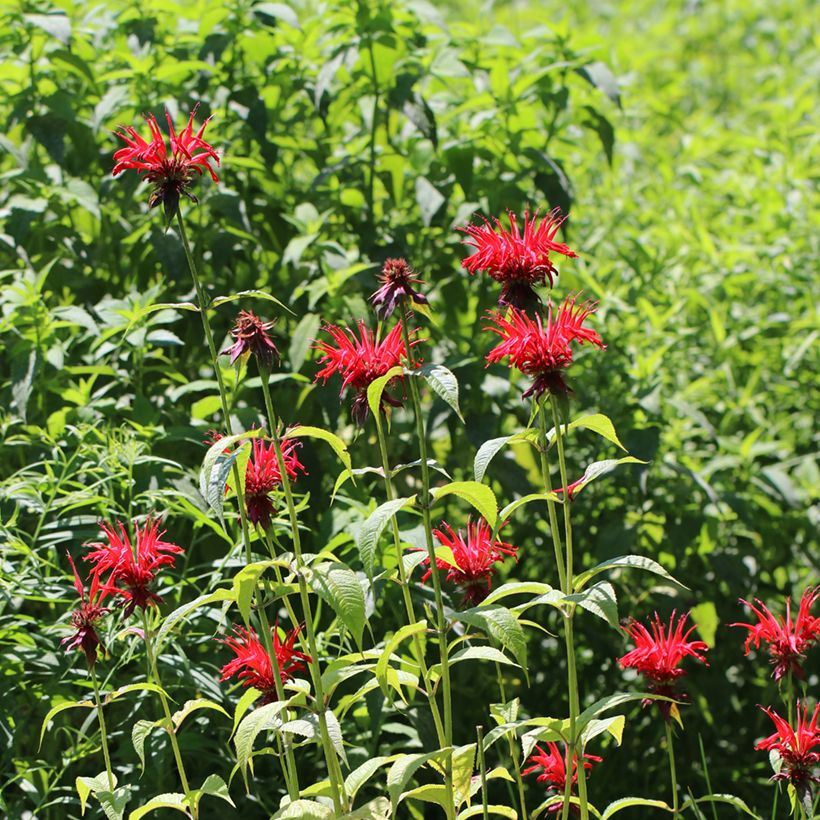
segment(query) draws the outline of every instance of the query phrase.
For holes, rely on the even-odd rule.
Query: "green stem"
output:
[[[305,567],[302,555],[298,521],[291,487],[282,450],[278,427],[278,419],[273,408],[269,385],[269,373],[260,368],[262,386],[272,439],[289,516],[300,597],[304,614],[310,655],[309,669],[318,705],[318,718],[321,740],[327,765],[333,803],[337,815],[344,814],[347,810],[348,799],[346,794],[340,765],[330,737],[325,712],[327,705],[324,694],[313,620],[307,585],[303,571]]]
[[[442,748],[447,745],[440,713],[425,658],[420,636],[417,632],[413,637],[413,648],[420,670],[436,730],[438,741]],[[403,555],[398,525],[394,516],[391,520],[391,528],[398,566],[399,578],[408,624],[416,623],[416,617],[404,566]],[[380,418],[376,416],[375,420],[384,477],[385,492],[388,501],[393,500],[395,495],[389,463],[385,437]]]
[[[374,210],[374,186],[376,166],[376,139],[378,123],[378,108],[380,93],[373,44],[372,35],[368,34],[367,45],[371,66],[371,76],[374,96],[371,123],[369,150],[369,169],[367,195],[368,220],[372,230],[375,221]]]
[[[110,759],[107,737],[106,726],[96,673],[93,664],[89,664],[89,671],[93,686],[96,706],[97,710],[101,733],[102,747],[106,770],[109,786],[109,790],[113,793],[115,786]]]
[[[416,377],[411,375],[408,379],[414,412],[420,456],[422,477],[422,489],[418,502],[422,509],[427,551],[433,581],[442,674],[442,682],[444,706],[444,729],[446,746],[451,748],[453,741],[452,693],[448,653],[447,626],[444,611],[441,580],[435,554],[430,507],[430,474],[427,456],[427,447],[419,392]],[[415,361],[409,332],[406,321],[401,323],[408,362],[411,370],[415,370]],[[448,753],[445,759],[445,784],[448,794],[452,794],[453,787],[452,754]],[[448,818],[454,817],[454,805],[449,800],[446,809]],[[403,315],[407,314],[407,298],[402,298]]]
[[[565,637],[567,653],[569,700],[570,704],[570,740],[567,758],[567,771],[571,772],[572,759],[577,755],[578,790],[582,820],[588,820],[589,813],[586,786],[586,775],[583,763],[583,747],[579,742],[576,725],[580,710],[574,641],[573,619],[575,611],[574,607],[565,612]],[[555,396],[550,394],[553,421],[555,429],[561,482],[563,490],[562,494],[566,551],[565,594],[572,594],[574,585],[573,546],[569,489],[564,443],[566,431],[562,428]]]
[[[673,820],[677,820],[679,815],[676,770],[673,743],[673,738],[671,722],[666,719],[665,727],[670,773],[672,793]]]
[[[206,337],[211,358],[211,362],[217,381],[223,418],[226,432],[231,435],[232,429],[228,394],[219,364],[218,356],[208,315],[208,304],[191,250],[181,211],[177,208],[177,223],[190,273],[194,283],[204,333]],[[232,472],[237,499],[241,529],[245,551],[246,565],[253,562],[251,547],[250,530],[244,498],[244,488],[237,463],[233,461]],[[290,774],[285,776],[289,794],[294,787],[298,798],[298,774],[290,743],[286,738],[285,743],[287,764],[290,769]],[[277,666],[275,654],[269,653],[272,665]]]
[[[549,522],[559,580],[559,585],[562,592],[568,594],[564,565],[563,547],[558,527],[557,516],[554,501],[548,497],[547,504]],[[546,414],[542,404],[538,405],[538,414],[541,437],[540,444],[540,459],[544,492],[549,496],[551,491],[550,467],[548,453],[549,443],[547,435],[547,427]]]
[[[483,726],[476,726],[477,742],[478,756],[481,782],[482,804],[483,816],[484,820],[489,820],[489,815],[487,793],[486,773],[484,749]]]
[[[513,734],[508,733],[507,737],[511,759],[512,759],[514,768],[520,806],[521,817],[526,819],[527,813],[524,785],[521,770],[518,746],[514,739]],[[507,704],[503,675],[500,664],[495,663],[500,696],[503,704]]]
[[[167,698],[162,686],[152,645],[153,635],[147,610],[142,611],[143,618],[144,638],[147,656],[153,682],[159,687],[159,695],[165,719],[165,727],[170,739],[177,768],[186,799],[190,807],[193,818],[197,820],[198,814],[198,806],[191,793],[184,765],[177,740],[176,733]]]

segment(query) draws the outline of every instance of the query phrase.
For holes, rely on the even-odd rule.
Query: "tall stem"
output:
[[[588,803],[586,789],[586,775],[583,763],[583,747],[579,742],[576,725],[580,710],[574,642],[573,620],[575,611],[574,607],[565,612],[565,637],[567,653],[568,677],[568,687],[570,703],[570,750],[568,754],[567,770],[571,771],[572,758],[578,755],[578,788],[582,820],[588,820]],[[562,427],[555,396],[551,394],[550,400],[557,445],[560,475],[563,491],[562,496],[563,502],[566,551],[566,594],[572,594],[574,585],[573,550],[570,503],[564,444],[565,431]]]
[[[485,820],[489,820],[489,815],[487,793],[486,772],[484,748],[483,726],[476,726],[477,742],[478,758],[480,773],[482,800],[482,815]]]
[[[430,507],[430,474],[427,456],[427,446],[419,391],[415,375],[408,379],[414,412],[421,464],[422,482],[419,504],[422,509],[426,543],[431,575],[433,581],[442,674],[442,683],[444,704],[444,729],[446,746],[451,748],[453,741],[452,694],[448,652],[447,627],[444,610],[441,581],[434,548]],[[406,321],[401,323],[408,361],[411,369],[415,369],[415,361],[409,332]],[[452,756],[449,752],[445,759],[445,783],[449,793],[453,787]],[[448,818],[453,816],[454,807],[451,803],[446,808]],[[401,302],[406,316],[406,297]]]
[[[447,745],[441,718],[425,658],[420,636],[416,633],[413,637],[413,648],[420,670],[436,730],[438,741],[442,748]],[[408,624],[416,623],[416,617],[404,566],[403,555],[398,527],[395,516],[391,520],[391,528],[398,566],[399,578]],[[384,477],[385,491],[388,501],[393,500],[395,496],[391,475],[384,432],[380,419],[377,415],[375,420]]]
[[[110,792],[115,791],[115,786],[110,759],[109,749],[108,747],[106,726],[96,673],[93,664],[89,664],[89,673],[92,681],[101,734],[102,747],[109,787]]]
[[[159,695],[165,719],[165,727],[170,739],[177,768],[184,793],[190,807],[194,820],[198,818],[198,805],[191,794],[185,769],[177,741],[176,733],[167,698],[161,684],[152,644],[153,636],[147,611],[144,609],[142,613],[146,653],[153,681],[159,688]]]
[[[211,358],[211,362],[217,381],[225,429],[228,434],[232,434],[232,429],[228,394],[219,364],[218,356],[208,315],[208,304],[191,250],[181,211],[177,208],[177,223],[190,273],[195,287],[200,315]],[[244,499],[244,491],[238,466],[234,460],[232,470],[239,511],[240,523],[247,565],[252,563],[250,529]],[[298,796],[298,775],[290,741],[284,738],[286,762],[291,774],[285,776],[289,794],[293,800]],[[263,629],[267,636],[266,650],[270,649],[269,654],[273,666],[278,669],[278,662],[269,644],[270,640],[269,630]],[[295,787],[295,797],[291,792]]]
[[[548,497],[546,501],[550,528],[559,579],[559,584],[561,591],[567,594],[567,587],[562,543],[558,527],[557,515],[555,507],[555,502]],[[541,437],[539,444],[542,479],[545,494],[549,495],[551,491],[550,466],[548,452],[549,444],[547,434],[547,424],[546,415],[543,405],[539,404],[538,409],[538,414]]]
[[[297,574],[300,597],[304,614],[310,656],[309,669],[315,694],[319,705],[318,716],[321,740],[327,765],[334,807],[337,814],[344,814],[347,810],[348,799],[346,794],[340,765],[330,737],[325,710],[327,706],[324,694],[312,613],[307,584],[303,572],[304,568],[297,514],[281,445],[278,427],[278,419],[273,408],[269,385],[269,373],[263,367],[260,371],[263,391],[274,448],[289,516],[292,540],[297,570]]]
[[[525,793],[523,779],[521,773],[521,769],[518,746],[514,739],[514,735],[508,733],[507,736],[510,754],[512,760],[515,773],[518,792],[518,797],[520,805],[520,816],[525,819],[527,815]],[[507,702],[503,676],[500,664],[496,663],[495,665],[501,700],[505,706]]]
[[[673,735],[670,720],[665,720],[665,727],[670,773],[672,793],[673,820],[677,820],[679,816],[678,804],[678,797],[675,760],[673,744]]]

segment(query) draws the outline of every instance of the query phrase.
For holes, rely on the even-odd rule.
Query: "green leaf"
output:
[[[321,323],[319,315],[307,312],[302,318],[292,332],[289,353],[289,362],[291,371],[295,373],[299,372],[305,361],[312,342],[317,336]]]
[[[576,68],[575,71],[588,82],[607,96],[614,103],[620,108],[621,106],[620,94],[616,78],[607,64],[601,61],[594,61],[583,66]]]
[[[415,497],[394,499],[386,502],[377,507],[363,523],[357,534],[357,545],[364,569],[369,578],[373,577],[375,565],[376,548],[380,537],[390,520],[403,508],[413,503]]]
[[[527,650],[526,639],[523,629],[512,611],[500,605],[483,605],[467,610],[458,614],[459,619],[470,625],[480,628],[496,640],[515,657],[519,665],[526,671],[527,665]]]
[[[563,600],[574,603],[586,610],[608,622],[615,629],[619,629],[619,624],[616,592],[609,582],[603,581],[597,583],[585,591],[566,596]]]
[[[254,742],[260,733],[270,728],[276,723],[279,713],[288,706],[289,701],[276,701],[259,707],[255,709],[241,721],[234,735],[234,741],[238,762],[247,786],[247,771],[249,767],[253,772],[252,755]]]
[[[462,649],[452,655],[449,660],[451,666],[459,662],[466,660],[485,660],[508,665],[516,666],[516,664],[500,651],[494,647],[486,646],[474,646]]]
[[[188,814],[188,802],[185,794],[175,793],[164,793],[153,798],[139,808],[131,812],[129,816],[129,820],[138,820],[151,812],[161,808],[173,809],[183,813]]]
[[[417,375],[423,377],[431,389],[452,408],[460,420],[464,422],[459,406],[459,389],[458,382],[454,374],[447,368],[441,365],[431,363],[423,365],[416,370],[405,370],[408,375]]]
[[[568,429],[588,429],[609,441],[613,443],[626,452],[625,448],[618,437],[612,422],[606,415],[600,414],[590,414],[579,418],[569,423]],[[552,430],[549,435],[550,441],[554,435],[554,430]]]
[[[282,438],[284,439],[305,438],[315,438],[324,441],[330,445],[346,469],[352,470],[352,466],[349,453],[346,444],[336,435],[328,431],[318,427],[306,425],[298,425],[286,431]]]
[[[334,611],[353,636],[358,647],[361,648],[362,635],[366,621],[365,598],[359,579],[354,571],[342,565],[328,562],[314,566],[305,572],[306,579],[313,589]]]
[[[345,780],[345,789],[352,802],[361,787],[382,767],[397,760],[402,755],[398,754],[386,756],[378,756],[367,760],[351,772]]]
[[[426,802],[435,803],[445,809],[448,797],[445,785],[432,783],[419,786],[404,792],[399,797],[397,803],[399,804],[406,799],[413,799]]]
[[[294,9],[283,3],[263,2],[255,5],[252,8],[253,13],[257,15],[264,15],[281,20],[296,29],[300,29],[298,17]]]
[[[271,820],[333,820],[335,815],[331,808],[323,804],[308,800],[300,799],[286,805],[272,816]]]
[[[549,585],[541,582],[509,582],[491,591],[481,604],[486,606],[492,604],[508,596],[519,594],[531,594],[539,596],[552,594],[558,592]]]
[[[721,803],[730,805],[750,816],[760,820],[760,816],[749,808],[747,804],[742,799],[730,794],[712,794],[694,799],[690,797],[685,799],[680,807],[681,813],[694,804],[709,803]]]
[[[210,303],[208,308],[212,309],[224,304],[247,298],[256,298],[271,301],[292,315],[293,311],[274,296],[266,292],[255,289],[251,289],[224,296],[215,297]]]
[[[394,814],[401,795],[405,791],[405,787],[416,770],[430,761],[443,756],[451,751],[451,747],[426,753],[409,754],[401,755],[392,765],[387,776],[387,786]]]
[[[517,810],[513,808],[501,805],[493,804],[489,804],[486,811],[491,815],[507,818],[510,820],[518,820],[519,816]],[[458,814],[457,820],[468,820],[468,818],[483,816],[484,808],[481,804],[464,810]]]
[[[375,419],[379,420],[379,416],[381,409],[382,395],[388,384],[394,379],[403,376],[405,371],[403,367],[399,366],[395,366],[389,370],[383,375],[373,380],[367,388],[367,399],[369,408]]]
[[[633,568],[656,574],[673,583],[686,589],[658,563],[651,559],[637,555],[625,555],[609,559],[579,574],[575,580],[575,590],[579,591],[593,578],[600,573],[619,568]]]
[[[243,620],[246,626],[250,626],[250,615],[254,597],[258,587],[260,577],[267,569],[276,564],[277,560],[268,560],[251,563],[245,566],[233,578],[233,595]]]
[[[606,820],[622,810],[627,808],[638,807],[645,807],[658,808],[672,813],[672,807],[663,801],[636,797],[626,797],[617,800],[609,804],[604,811],[602,816],[602,820]]]
[[[234,600],[234,591],[225,589],[218,589],[211,593],[205,594],[177,608],[164,618],[157,633],[156,640],[156,654],[159,655],[170,632],[176,624],[184,619],[194,611],[202,607],[215,603]]]
[[[113,796],[110,790],[109,785],[108,775],[105,770],[95,777],[86,777],[80,776],[76,778],[75,785],[80,799],[81,815],[85,814],[87,799],[89,795],[93,793],[96,795],[103,793]],[[116,775],[112,772],[112,778],[116,790],[117,780]]]
[[[211,774],[206,779],[201,787],[193,792],[194,799],[198,804],[203,796],[207,795],[219,798],[235,807],[235,805],[230,796],[229,789],[224,780],[218,774]]]
[[[38,750],[41,745],[48,723],[58,714],[66,710],[73,708],[95,708],[94,701],[85,700],[83,701],[74,701],[64,702],[52,707],[46,715],[41,725],[40,736]]]
[[[481,482],[491,461],[505,445],[526,442],[535,446],[538,434],[536,430],[528,430],[523,432],[488,440],[479,447],[474,460],[474,477],[477,482]]]
[[[632,456],[629,456],[618,459],[609,459],[598,461],[588,465],[583,475],[575,485],[572,491],[572,495],[575,496],[589,484],[595,480],[611,472],[618,466],[622,464],[631,463],[645,464],[645,462]]]
[[[205,709],[219,711],[227,717],[230,717],[225,709],[221,706],[213,701],[203,698],[197,698],[186,701],[182,708],[172,715],[172,720],[176,731],[188,715],[195,711]]]
[[[537,501],[547,502],[548,500],[559,503],[563,503],[560,498],[554,491],[549,493],[535,493],[527,495],[512,502],[503,508],[498,515],[499,520],[503,523],[516,511],[524,505]]]
[[[422,221],[425,226],[429,227],[434,217],[445,201],[445,197],[423,176],[417,176],[415,185],[416,200],[419,208]]]
[[[248,710],[262,694],[260,691],[252,687],[245,689],[235,708],[232,728],[231,733],[232,738],[239,723]]]
[[[452,769],[454,800],[457,808],[469,799],[472,777],[475,767],[477,744],[473,743],[454,748],[452,759]]]
[[[395,632],[387,642],[384,649],[377,662],[375,670],[375,675],[384,693],[387,694],[387,686],[386,675],[391,656],[402,642],[413,635],[417,634],[426,630],[427,626],[427,621],[423,619],[414,623],[405,625]]]
[[[609,733],[615,740],[617,745],[621,746],[623,732],[626,720],[624,715],[617,715],[612,717],[601,719],[594,719],[589,722],[580,736],[582,744],[585,745],[591,740],[604,733]]]
[[[474,481],[457,481],[431,489],[431,494],[436,501],[448,495],[455,495],[470,503],[493,528],[496,524],[498,507],[495,495],[490,487]]]
[[[145,764],[144,751],[144,747],[146,739],[154,728],[159,725],[159,721],[137,720],[132,727],[131,736],[133,745],[140,762],[140,768],[144,771]]]

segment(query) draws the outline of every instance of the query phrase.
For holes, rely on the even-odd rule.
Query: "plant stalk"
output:
[[[506,736],[508,741],[509,749],[514,768],[520,806],[520,817],[527,818],[527,812],[524,785],[521,770],[518,747],[513,735],[508,733]],[[496,662],[495,664],[500,696],[503,704],[507,704],[503,675],[500,664]]]
[[[673,743],[673,736],[671,724],[670,720],[665,720],[665,729],[671,781],[672,795],[673,820],[677,820],[679,816],[679,809],[675,761]]]
[[[489,820],[489,816],[487,792],[486,771],[484,749],[483,726],[476,726],[478,757],[481,783],[482,803],[482,813],[484,820]]]
[[[102,749],[106,768],[107,777],[109,785],[109,790],[113,793],[115,789],[115,785],[112,770],[107,739],[107,732],[97,677],[93,664],[89,664],[89,673],[92,681],[101,734]]]

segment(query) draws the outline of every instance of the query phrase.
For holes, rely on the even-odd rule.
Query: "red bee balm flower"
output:
[[[116,522],[119,532],[111,525],[101,521],[100,526],[107,537],[109,543],[93,543],[89,545],[95,549],[84,557],[95,565],[92,570],[93,576],[100,576],[104,573],[110,571],[105,589],[121,596],[126,607],[125,616],[130,615],[137,606],[143,609],[162,602],[162,598],[149,589],[158,570],[164,566],[174,567],[176,555],[185,552],[181,547],[160,540],[165,531],[158,531],[159,522],[149,518],[141,531],[135,523],[135,548],[131,543],[123,522]]]
[[[273,327],[273,322],[264,322],[251,311],[242,310],[239,314],[231,334],[235,341],[232,345],[221,352],[222,355],[230,354],[230,361],[232,365],[245,353],[251,354],[256,358],[259,368],[267,371],[271,368],[274,356],[278,357],[278,350],[267,332]]]
[[[709,666],[702,653],[708,650],[707,644],[702,641],[688,641],[689,636],[696,627],[691,627],[684,633],[688,613],[681,616],[676,625],[673,611],[668,626],[662,623],[657,613],[649,631],[644,625],[634,620],[621,628],[635,641],[635,648],[617,660],[621,667],[635,669],[648,680],[652,692],[669,697],[680,697],[675,693],[673,682],[687,673],[679,665],[685,657],[689,656]],[[672,705],[669,701],[657,701],[658,707],[666,720],[670,716]],[[654,701],[647,699],[643,705],[648,707]]]
[[[505,230],[497,218],[493,218],[495,226],[485,218],[483,226],[471,225],[459,229],[471,238],[464,243],[476,249],[474,253],[461,262],[471,275],[483,269],[494,279],[504,285],[499,300],[499,306],[512,306],[522,310],[531,310],[540,306],[540,300],[533,289],[534,285],[545,285],[548,279],[551,288],[556,269],[550,258],[550,253],[556,253],[569,257],[577,257],[576,253],[565,244],[555,242],[554,238],[567,216],[560,216],[560,209],[556,208],[541,219],[539,224],[537,210],[530,219],[529,211],[525,211],[523,234],[519,228],[516,215],[508,211],[510,230]]]
[[[66,552],[67,557],[71,565],[74,577],[74,586],[81,600],[80,607],[72,613],[72,625],[76,628],[76,632],[60,641],[62,646],[67,644],[66,651],[79,647],[85,654],[88,666],[92,668],[97,658],[97,649],[101,642],[96,632],[95,625],[110,609],[100,606],[110,590],[100,585],[98,575],[92,575],[89,593],[86,598],[84,587],[70,553]]]
[[[811,750],[820,745],[820,730],[818,730],[818,718],[820,714],[820,703],[816,707],[810,720],[808,717],[808,709],[798,701],[797,706],[797,727],[796,732],[787,721],[770,708],[763,708],[775,724],[776,732],[755,745],[756,750],[777,751],[782,761],[782,769],[773,776],[772,780],[788,780],[796,786],[806,786],[809,781],[820,782],[818,778],[812,775],[812,771],[820,762],[820,752]]]
[[[442,545],[450,548],[458,567],[454,567],[439,557],[436,562],[438,568],[447,570],[447,580],[457,584],[464,592],[463,605],[477,604],[485,599],[491,588],[491,578],[495,571],[493,564],[504,561],[505,554],[515,556],[518,549],[509,544],[498,540],[491,541],[492,531],[488,523],[482,519],[474,524],[468,520],[466,534],[460,530],[456,533],[449,524],[442,522],[442,526],[447,532],[433,529],[433,533]],[[423,583],[432,576],[432,569],[428,569],[422,578]],[[429,565],[429,556],[422,563]]]
[[[318,341],[314,348],[322,352],[318,362],[325,366],[317,373],[315,381],[321,379],[325,382],[335,373],[340,373],[343,379],[341,394],[349,385],[357,391],[352,407],[353,418],[359,424],[363,424],[368,414],[367,389],[374,380],[384,375],[394,367],[402,365],[402,360],[408,356],[403,336],[403,327],[400,321],[381,342],[361,319],[357,323],[359,339],[351,329],[328,324],[324,327],[336,344]],[[382,398],[382,409],[386,403],[394,407],[401,407],[401,401],[389,395],[385,389]],[[398,375],[391,383],[397,380],[403,381],[403,376]],[[418,344],[422,340],[412,340],[411,346]]]
[[[243,682],[243,686],[257,688],[263,695],[260,704],[272,702],[277,700],[275,679],[271,659],[255,632],[236,626],[234,630],[234,637],[224,638],[222,642],[233,650],[236,657],[222,668],[222,681],[234,676]],[[300,625],[287,634],[284,643],[280,641],[277,627],[272,630],[273,646],[282,683],[290,679],[295,673],[305,669],[304,662],[309,663],[311,659],[308,655],[294,649],[294,643],[301,629]]]
[[[259,524],[264,530],[269,526],[274,507],[270,494],[283,483],[273,443],[268,445],[256,438],[252,442],[252,452],[247,467],[245,481],[245,502],[248,518],[252,524]],[[301,464],[295,451],[300,443],[291,439],[284,439],[281,444],[282,456],[289,479],[295,480],[299,471],[306,473],[305,467]]]
[[[427,297],[415,290],[413,285],[422,283],[421,279],[415,275],[413,270],[404,258],[390,258],[385,261],[379,278],[382,284],[380,288],[371,295],[370,300],[375,309],[379,319],[385,321],[391,316],[399,302],[404,298],[408,298],[417,304],[429,305]]]
[[[167,110],[166,115],[169,130],[170,152],[154,114],[144,115],[150,131],[150,142],[146,141],[132,126],[121,126],[121,131],[115,132],[127,145],[114,153],[115,166],[112,172],[114,176],[127,169],[133,169],[139,172],[145,180],[153,184],[154,189],[149,199],[149,207],[155,207],[162,203],[169,218],[175,215],[181,194],[194,202],[198,201],[189,189],[194,173],[202,175],[203,169],[207,170],[214,182],[218,183],[218,176],[209,162],[214,161],[218,167],[220,161],[217,151],[202,137],[210,117],[206,119],[194,134],[193,124],[198,105],[191,111],[186,127],[177,134]]]
[[[546,784],[549,791],[553,791],[557,794],[563,794],[566,784],[566,755],[561,753],[557,744],[553,742],[546,743],[550,751],[546,752],[540,746],[536,746],[536,752],[531,755],[528,761],[533,764],[522,771],[522,776],[541,771],[537,777],[537,782]],[[585,770],[591,769],[594,762],[602,762],[602,758],[598,756],[583,754],[583,765]],[[576,785],[578,780],[577,763],[577,753],[573,758],[571,786]],[[558,801],[548,806],[547,813],[559,813],[562,809],[562,803]],[[571,808],[572,813],[579,814],[578,808],[574,804]]]
[[[820,617],[813,617],[810,611],[814,604],[820,597],[820,588],[805,589],[801,597],[797,618],[793,621],[791,615],[791,598],[786,599],[786,616],[778,619],[759,599],[755,599],[757,607],[741,598],[741,603],[746,604],[758,619],[757,624],[735,623],[729,625],[743,627],[749,630],[745,645],[745,655],[749,654],[752,644],[758,649],[762,641],[766,644],[774,666],[773,677],[777,681],[789,673],[800,679],[805,679],[805,672],[801,665],[808,647],[820,640]]]
[[[563,394],[570,392],[562,373],[573,361],[571,342],[588,343],[606,349],[599,335],[593,330],[583,326],[585,319],[595,311],[595,303],[586,302],[576,306],[576,296],[566,298],[553,318],[552,304],[548,304],[548,313],[544,323],[539,315],[532,319],[522,312],[511,308],[507,314],[500,313],[492,314],[489,319],[496,325],[485,328],[499,335],[503,339],[486,357],[488,363],[496,363],[509,356],[509,365],[534,378],[532,386],[523,394],[523,399],[533,395],[537,398],[545,392]]]

